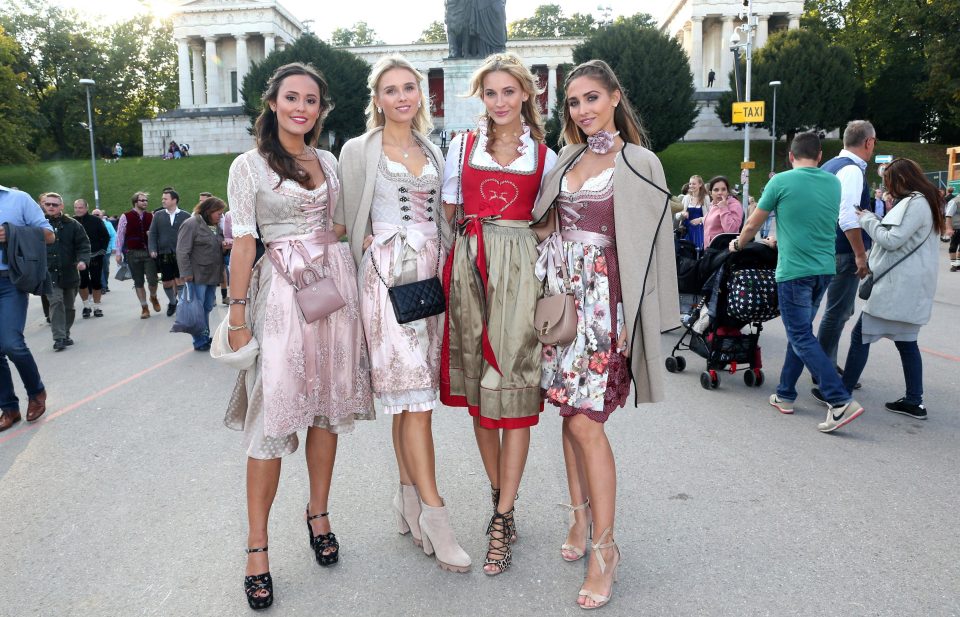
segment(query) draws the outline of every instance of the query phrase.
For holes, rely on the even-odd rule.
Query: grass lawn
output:
[[[180,194],[183,209],[190,209],[197,201],[199,192],[207,191],[225,199],[228,169],[236,154],[193,156],[178,160],[163,160],[156,158],[136,158],[124,159],[117,163],[97,162],[101,206],[114,215],[130,208],[130,196],[136,191],[144,190],[152,194],[151,207],[159,207],[162,187],[173,186]],[[706,180],[715,175],[727,175],[733,183],[739,183],[739,166],[743,153],[743,141],[737,142],[690,142],[674,144],[660,154],[671,191],[676,194],[691,175],[699,174]],[[35,196],[44,191],[61,193],[68,204],[82,196],[93,204],[93,186],[89,159],[41,163],[30,166],[0,166],[0,185],[17,187]],[[944,145],[886,142],[880,141],[876,153],[908,157],[918,162],[925,171],[946,170],[947,160]],[[758,164],[751,174],[753,195],[765,185],[770,167],[770,140],[751,141],[751,158]],[[776,172],[787,169],[786,146],[781,141],[778,145]],[[841,148],[840,140],[827,140],[824,144],[824,160],[834,156]],[[876,165],[871,162],[868,174],[871,184],[877,184]]]

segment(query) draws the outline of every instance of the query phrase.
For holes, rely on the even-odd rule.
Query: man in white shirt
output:
[[[825,352],[836,365],[838,344],[846,322],[853,315],[859,281],[868,274],[867,255],[871,240],[861,229],[856,211],[861,209],[872,210],[872,202],[865,174],[868,162],[873,155],[877,139],[875,129],[869,121],[855,120],[848,123],[843,135],[844,146],[839,155],[823,164],[821,168],[836,175],[841,183],[841,200],[839,205],[836,247],[836,274],[829,285],[826,296],[826,308],[820,324],[817,337]]]
[[[167,316],[172,316],[175,312],[177,301],[177,291],[183,283],[180,278],[176,257],[176,250],[178,233],[181,224],[190,218],[190,214],[179,208],[179,195],[172,187],[167,187],[163,190],[161,202],[164,209],[155,213],[148,232],[148,241],[150,256],[157,261],[157,267],[161,275],[161,279],[164,291],[168,299]]]

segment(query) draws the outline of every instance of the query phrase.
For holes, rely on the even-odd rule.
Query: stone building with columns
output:
[[[305,30],[304,25],[275,0],[192,0],[181,5],[173,18],[173,32],[178,51],[179,83],[179,107],[150,120],[141,120],[144,156],[163,155],[170,141],[189,144],[191,154],[206,154],[244,151],[253,147],[254,142],[248,131],[250,118],[243,113],[240,88],[251,63],[261,61],[276,49],[281,49],[298,38]]]
[[[162,155],[171,140],[189,144],[191,154],[241,152],[252,148],[255,142],[249,132],[249,118],[243,113],[240,87],[250,64],[289,44],[306,31],[304,25],[276,0],[189,0],[172,16],[178,51],[180,107],[154,119],[142,120],[144,155]],[[742,133],[723,126],[716,115],[715,102],[728,87],[727,77],[733,66],[733,56],[728,47],[734,28],[742,24],[742,0],[671,0],[659,17],[662,31],[678,39],[689,56],[699,112],[695,127],[684,137],[688,140],[742,139]],[[372,64],[385,55],[401,53],[424,75],[423,91],[428,93],[436,129],[451,132],[473,127],[482,108],[477,98],[466,98],[469,76],[479,61],[449,59],[447,43],[417,43],[358,47],[345,49]],[[562,65],[573,63],[573,49],[582,42],[581,38],[507,40],[507,49],[521,56],[537,77],[544,92],[539,98],[541,113],[550,114],[555,106],[556,86],[564,80]],[[784,28],[798,28],[804,0],[752,0],[757,23],[757,48],[761,48],[770,33]],[[707,84],[710,70],[715,71],[714,85]]]
[[[685,140],[709,140],[742,139],[742,133],[723,126],[716,114],[715,105],[722,92],[730,90],[728,77],[734,66],[734,56],[730,49],[730,40],[735,28],[745,23],[741,12],[744,8],[742,0],[672,0],[659,21],[662,31],[678,39],[689,57],[699,112],[695,127],[685,136]],[[783,29],[798,29],[804,0],[753,0],[752,5],[757,27],[754,51],[762,48],[770,34]],[[708,78],[711,71],[715,73],[714,83],[710,86]]]

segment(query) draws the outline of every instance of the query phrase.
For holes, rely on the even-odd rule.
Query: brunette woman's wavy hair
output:
[[[324,120],[334,107],[329,97],[328,85],[322,74],[311,65],[297,62],[280,66],[269,79],[262,100],[263,108],[255,123],[255,134],[259,153],[265,158],[271,169],[279,175],[281,181],[290,179],[302,184],[308,180],[308,172],[282,146],[279,140],[279,131],[277,115],[270,107],[270,103],[276,103],[282,83],[287,77],[301,75],[309,76],[318,86],[320,102],[320,113],[315,125],[303,138],[305,146],[315,147],[318,142]]]
[[[207,225],[211,225],[210,215],[215,212],[225,210],[226,206],[225,202],[214,195],[203,200],[196,205],[193,210],[193,214],[199,216]]]
[[[898,201],[916,192],[921,193],[927,200],[933,219],[933,226],[939,235],[943,235],[947,229],[942,209],[943,201],[937,189],[924,174],[917,163],[907,158],[897,158],[887,164],[883,177],[883,183],[890,195]]]
[[[368,131],[386,125],[385,114],[379,110],[374,100],[378,93],[379,81],[386,72],[393,69],[402,69],[410,72],[416,83],[420,98],[420,106],[412,121],[412,130],[424,136],[429,135],[433,129],[433,125],[430,114],[430,97],[422,90],[423,75],[403,56],[397,54],[383,57],[375,63],[368,78],[368,84],[370,100],[366,109],[366,126]]]
[[[537,79],[516,54],[507,52],[493,54],[487,57],[484,62],[471,76],[470,91],[467,96],[475,96],[483,100],[484,79],[491,73],[501,71],[510,75],[519,83],[521,88],[528,98],[521,106],[521,115],[529,128],[531,136],[536,143],[543,143],[545,136],[544,124],[537,101],[537,96],[542,93],[537,84]],[[487,126],[488,135],[493,135],[494,123],[493,119],[485,115]],[[489,153],[492,146],[492,140],[488,140],[487,147]]]
[[[649,148],[649,140],[639,119],[632,108],[626,93],[611,67],[604,60],[594,59],[583,63],[574,68],[566,77],[564,83],[565,92],[573,80],[580,77],[589,77],[594,79],[604,87],[609,94],[619,91],[621,95],[620,101],[614,111],[614,121],[616,129],[624,141]],[[561,141],[565,144],[583,144],[587,142],[586,135],[572,119],[570,113],[568,104],[563,104]]]

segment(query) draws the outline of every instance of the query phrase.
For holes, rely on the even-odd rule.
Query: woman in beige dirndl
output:
[[[233,222],[228,344],[237,351],[256,338],[261,350],[254,367],[241,372],[225,420],[228,427],[244,431],[247,454],[247,501],[249,525],[245,590],[251,609],[267,608],[274,598],[266,551],[268,515],[278,487],[282,457],[297,450],[297,430],[307,430],[306,454],[310,491],[306,514],[311,548],[320,566],[338,562],[339,544],[329,525],[327,505],[339,434],[352,431],[356,419],[373,419],[368,362],[360,320],[355,266],[348,245],[339,241],[345,227],[332,223],[339,190],[334,156],[315,147],[323,119],[332,107],[325,80],[311,66],[295,63],[279,67],[268,83],[262,111],[256,123],[257,148],[240,155],[230,167],[228,190]],[[333,281],[344,304],[340,309],[307,323],[291,285],[308,264]],[[254,265],[256,237],[265,242],[267,254]]]
[[[444,287],[449,297],[441,364],[441,401],[450,406],[467,407],[473,419],[475,436],[491,486],[494,512],[487,530],[490,539],[483,572],[496,576],[508,568],[512,559],[510,543],[516,539],[514,506],[528,452],[531,426],[537,424],[542,406],[540,390],[540,347],[533,324],[536,301],[540,298],[542,285],[535,275],[537,235],[530,228],[530,215],[544,175],[555,165],[556,155],[543,144],[544,132],[536,100],[538,93],[535,77],[517,56],[508,53],[489,56],[471,78],[471,94],[482,99],[486,109],[478,130],[459,134],[450,145],[445,166],[443,196],[448,218],[456,215],[457,237],[445,270]]]
[[[400,481],[393,503],[401,534],[410,533],[414,543],[435,556],[442,569],[466,573],[472,560],[457,542],[449,521],[449,513],[437,487],[431,411],[437,407],[442,318],[438,315],[399,324],[387,288],[429,279],[439,275],[445,252],[442,237],[449,237],[449,224],[442,215],[440,195],[443,154],[425,137],[432,129],[426,99],[420,88],[423,77],[405,58],[390,55],[374,64],[369,78],[370,100],[367,110],[368,133],[346,142],[340,154],[341,195],[337,215],[345,225],[359,270],[360,308],[370,355],[373,390],[384,412],[392,417],[392,434]]]
[[[659,352],[661,331],[677,326],[679,310],[668,193],[660,160],[644,146],[646,137],[615,74],[605,62],[595,59],[575,67],[566,77],[562,140],[566,143],[554,172],[547,176],[533,216],[535,221],[559,219],[560,230],[541,244],[541,274],[546,282],[545,296],[573,293],[577,310],[577,332],[573,341],[565,345],[543,345],[543,385],[547,400],[563,417],[562,442],[570,496],[571,523],[560,552],[564,561],[577,561],[590,552],[586,576],[576,599],[582,609],[597,609],[608,603],[621,556],[613,536],[616,505],[616,462],[604,427],[612,412],[627,403],[632,377],[635,387],[635,403],[657,401],[664,396]],[[595,534],[589,538],[591,518]]]

